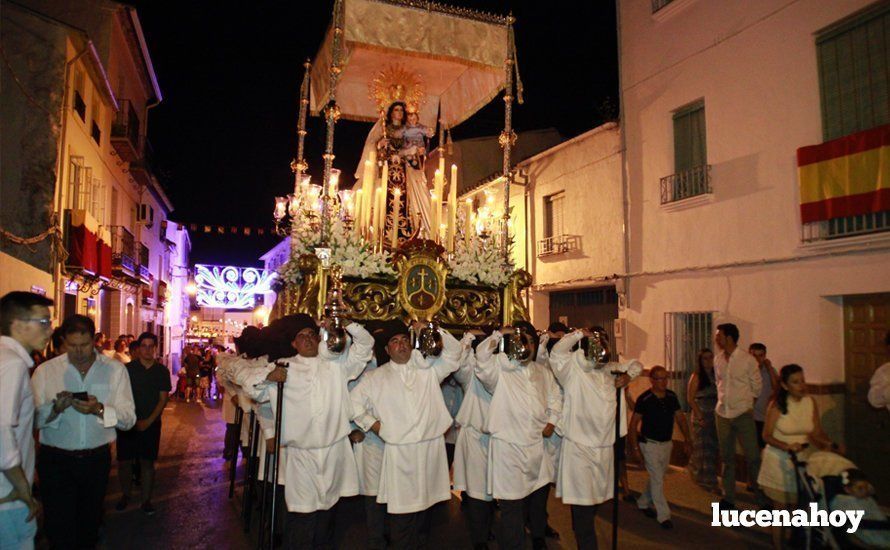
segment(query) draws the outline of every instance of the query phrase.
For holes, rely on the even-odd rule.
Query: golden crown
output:
[[[419,75],[409,71],[400,65],[391,65],[377,72],[377,73],[369,84],[369,98],[374,101],[378,109],[382,114],[395,101],[405,102],[408,112],[416,112],[425,101],[425,92],[423,83]]]

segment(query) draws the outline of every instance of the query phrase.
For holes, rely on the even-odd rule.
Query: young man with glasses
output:
[[[117,511],[125,510],[129,504],[132,482],[134,461],[138,460],[141,477],[142,511],[148,515],[152,515],[156,512],[151,502],[154,478],[154,464],[158,457],[161,429],[161,415],[167,403],[171,389],[170,374],[167,367],[157,361],[157,353],[158,341],[157,336],[148,331],[140,335],[136,341],[136,356],[126,367],[131,385],[137,418],[134,428],[128,431],[118,431],[117,454],[122,495],[116,506]]]
[[[53,301],[39,294],[17,291],[4,295],[0,301],[0,389],[0,497],[0,545],[18,548],[33,548],[36,531],[36,519],[38,504],[31,491],[34,476],[35,448],[33,435],[34,401],[28,371],[33,364],[30,353],[44,350],[52,332],[49,307],[53,305]]]
[[[679,428],[684,438],[684,451],[688,456],[690,436],[687,423],[676,394],[667,388],[669,377],[667,370],[661,366],[654,366],[650,372],[651,388],[642,394],[636,402],[629,432],[630,446],[636,456],[641,453],[649,478],[644,491],[637,501],[637,505],[647,516],[656,518],[663,529],[670,529],[674,526],[670,520],[670,510],[664,494],[664,475],[670,464],[674,424]],[[650,509],[653,504],[656,510]]]

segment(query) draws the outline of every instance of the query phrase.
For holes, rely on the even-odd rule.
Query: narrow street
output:
[[[134,503],[124,512],[116,512],[113,507],[120,495],[116,471],[112,472],[106,504],[104,549],[180,549],[212,548],[217,550],[256,548],[256,524],[248,535],[244,533],[240,513],[240,483],[244,468],[239,469],[235,499],[228,500],[228,480],[222,453],[222,443],[225,426],[215,402],[208,405],[172,401],[165,411],[156,491],[153,500],[158,512],[152,517],[145,516]],[[684,509],[674,510],[674,530],[665,531],[630,505],[622,502],[619,539],[621,548],[697,547],[720,539],[723,550],[768,547],[768,538],[753,530],[713,528],[704,514]],[[430,548],[470,548],[469,539],[458,499],[454,497],[449,503],[437,506],[433,515]],[[357,497],[341,501],[337,522],[337,535],[339,548],[363,548],[365,535],[362,503]],[[551,495],[550,522],[561,534],[561,540],[548,539],[548,548],[575,548],[568,508]],[[600,509],[597,528],[601,547],[608,548],[611,534],[611,506]],[[631,485],[638,491],[645,476],[631,472]]]

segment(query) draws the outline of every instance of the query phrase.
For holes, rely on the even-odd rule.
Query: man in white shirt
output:
[[[525,539],[525,508],[528,512],[534,549],[545,548],[547,495],[550,482],[555,478],[555,466],[552,456],[545,451],[544,440],[552,435],[559,420],[562,407],[562,396],[559,385],[547,364],[536,362],[538,342],[537,333],[531,325],[522,323],[527,329],[524,335],[524,344],[529,352],[527,359],[509,359],[505,353],[492,354],[505,334],[512,334],[514,329],[510,327],[495,332],[477,347],[476,375],[485,388],[493,395],[484,431],[490,434],[488,461],[488,492],[499,501],[501,513],[501,525],[499,531],[499,549],[524,549]]]
[[[738,346],[739,331],[736,325],[728,323],[718,325],[715,342],[719,349],[714,360],[714,370],[718,395],[718,401],[716,407],[716,424],[723,468],[722,484],[724,496],[720,507],[735,508],[735,452],[737,439],[742,446],[748,468],[749,480],[757,480],[760,464],[760,454],[753,415],[754,404],[762,388],[761,376],[757,362],[754,357]]]
[[[33,548],[38,504],[31,491],[34,475],[34,439],[32,435],[34,410],[34,401],[28,370],[34,364],[29,353],[45,348],[52,331],[49,307],[53,305],[53,301],[39,294],[17,291],[6,294],[0,301],[0,472],[0,534],[0,546],[26,549]]]
[[[885,408],[890,412],[890,362],[887,362],[875,370],[875,372],[870,380],[870,385],[867,397],[870,404],[876,408]],[[885,334],[884,343],[887,349],[887,354],[890,355],[890,330]]]
[[[37,461],[37,468],[45,511],[45,526],[52,548],[91,548],[96,546],[111,462],[110,448],[116,437],[116,429],[130,430],[137,420],[128,372],[122,364],[96,352],[93,343],[95,325],[91,318],[81,315],[73,315],[64,321],[61,328],[67,352],[40,365],[33,374],[32,382],[37,412],[36,419],[41,443]]]
[[[412,349],[408,327],[398,319],[387,323],[380,337],[391,360],[365,376],[350,393],[355,423],[365,431],[372,430],[385,442],[378,489],[377,502],[386,504],[391,530],[391,542],[394,548],[419,548],[424,546],[428,531],[427,510],[436,503],[450,499],[450,487],[444,435],[452,423],[452,418],[446,407],[439,384],[457,369],[462,347],[447,331],[440,330],[444,347],[439,357],[424,357],[419,350]]]

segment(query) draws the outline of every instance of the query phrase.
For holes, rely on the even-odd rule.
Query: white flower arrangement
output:
[[[482,239],[474,236],[469,243],[459,238],[455,252],[448,259],[449,277],[467,284],[480,286],[501,287],[507,284],[515,269],[511,262],[505,260],[496,239]],[[343,275],[349,277],[394,279],[397,275],[393,267],[390,253],[375,251],[373,247],[354,235],[339,218],[330,223],[328,246],[331,251],[331,263],[341,266]],[[292,236],[294,242],[290,260],[278,268],[278,280],[285,285],[298,285],[302,283],[303,275],[299,268],[299,258],[305,254],[315,254],[315,248],[321,245],[319,229],[308,224],[301,224]]]
[[[488,240],[473,238],[469,243],[459,242],[453,255],[448,263],[450,277],[473,285],[500,287],[507,284],[514,270],[512,263],[504,259],[501,251],[492,238]]]
[[[343,221],[338,218],[330,223],[328,246],[331,251],[331,263],[341,266],[343,276],[364,278],[375,277],[394,278],[396,274],[393,268],[388,252],[375,252],[372,246],[359,238],[347,228]],[[315,248],[321,245],[319,229],[302,223],[293,236],[294,240],[290,260],[279,269],[279,275],[287,284],[299,284],[302,280],[302,275],[299,269],[299,258],[305,254],[314,254]]]

